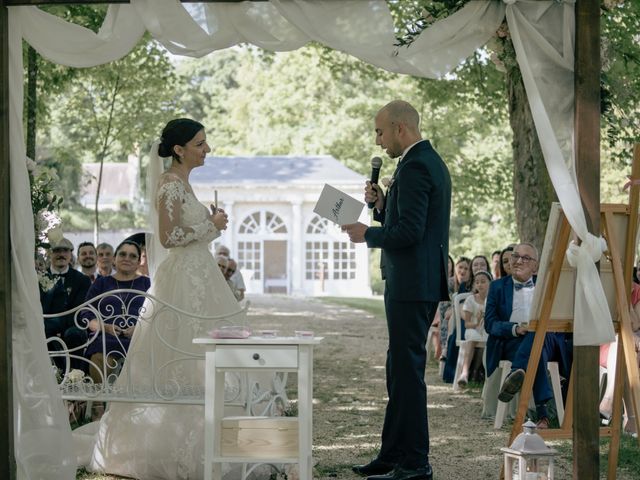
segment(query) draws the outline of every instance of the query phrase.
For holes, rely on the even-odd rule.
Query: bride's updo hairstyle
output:
[[[163,130],[160,143],[158,147],[158,155],[161,157],[171,157],[179,163],[181,163],[181,160],[174,150],[175,145],[184,146],[200,131],[205,128],[202,124],[194,120],[186,118],[180,118],[169,121]]]

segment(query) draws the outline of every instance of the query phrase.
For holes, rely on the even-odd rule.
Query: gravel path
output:
[[[384,371],[387,338],[385,318],[356,309],[327,303],[317,299],[265,295],[249,297],[252,303],[249,320],[252,329],[275,329],[282,335],[291,335],[296,330],[311,330],[325,339],[314,351],[314,416],[313,449],[316,465],[313,479],[354,479],[361,478],[351,472],[351,464],[368,462],[378,451],[386,398]],[[434,478],[439,480],[460,479],[498,479],[502,460],[500,449],[508,439],[510,425],[505,425],[502,430],[494,431],[492,421],[480,419],[481,408],[480,389],[470,389],[456,394],[438,378],[436,362],[432,361],[427,365],[428,408],[431,443],[431,460],[434,470]],[[572,479],[571,448],[570,442],[558,442],[563,455],[556,461],[556,480]],[[86,480],[110,480],[118,477],[85,474],[78,477]],[[636,474],[621,472],[617,475],[620,480],[639,478]],[[290,392],[295,390],[295,375],[289,375]]]
[[[386,320],[357,309],[325,303],[317,299],[276,296],[257,296],[252,298],[252,314],[250,320],[253,328],[277,328],[281,334],[288,334],[298,329],[309,329],[326,339],[314,350],[314,430],[313,434],[314,458],[316,462],[314,479],[356,479],[360,477],[351,472],[351,464],[368,462],[378,451],[386,398],[384,379],[384,367],[387,341]],[[479,389],[471,389],[455,394],[451,385],[443,383],[438,376],[438,364],[432,360],[427,367],[426,379],[428,386],[427,397],[431,444],[430,460],[434,469],[434,478],[439,480],[460,479],[498,479],[503,457],[499,449],[506,445],[511,427],[510,421],[499,431],[493,430],[493,421],[480,419],[482,404]],[[556,480],[572,479],[571,442],[550,442],[563,453],[556,461]],[[639,479],[639,474],[619,471],[618,480]]]

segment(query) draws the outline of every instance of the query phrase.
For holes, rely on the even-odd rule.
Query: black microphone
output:
[[[377,184],[379,179],[379,175],[382,164],[382,159],[376,156],[371,159],[371,165],[372,169],[371,172],[371,177],[370,182],[373,184]],[[375,202],[370,202],[367,204],[369,209],[373,209],[375,205]]]

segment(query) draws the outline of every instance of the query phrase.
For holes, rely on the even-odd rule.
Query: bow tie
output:
[[[533,288],[534,286],[533,280],[531,278],[525,282],[519,282],[514,280],[514,287],[516,291],[518,291],[523,288]]]

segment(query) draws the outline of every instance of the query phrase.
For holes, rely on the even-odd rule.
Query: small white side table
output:
[[[193,343],[202,345],[206,348],[205,361],[205,425],[204,464],[205,480],[221,480],[221,464],[225,462],[234,463],[298,463],[301,480],[312,480],[312,409],[313,387],[313,347],[323,341],[322,337],[299,338],[295,337],[277,337],[273,338],[251,337],[244,339],[217,339],[207,338],[194,338]],[[298,418],[284,417],[269,418],[261,417],[240,417],[224,418],[224,374],[226,370],[239,371],[272,370],[298,373]]]

